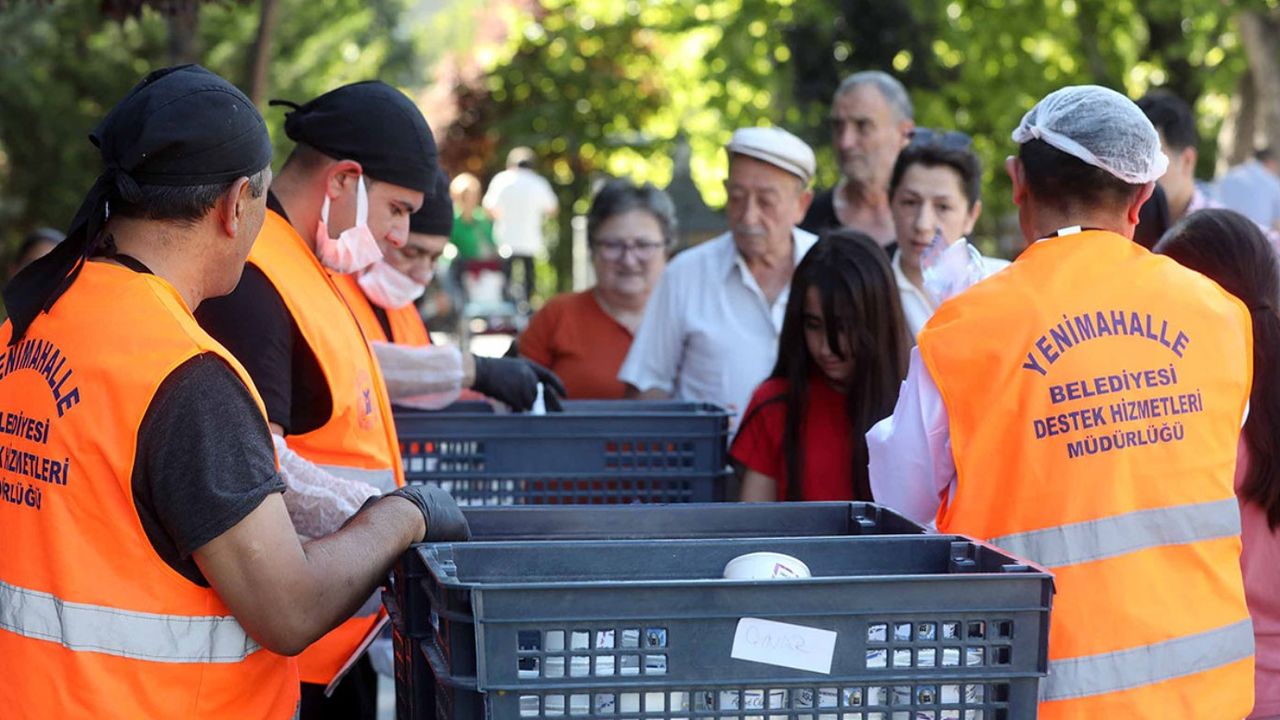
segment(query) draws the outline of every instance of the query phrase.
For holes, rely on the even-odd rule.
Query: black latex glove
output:
[[[437,486],[418,484],[402,487],[381,497],[398,496],[414,503],[422,513],[426,527],[426,535],[421,541],[429,542],[468,541],[471,537],[468,522],[454,498],[446,491]]]
[[[567,394],[561,380],[548,369],[532,361],[521,358],[491,358],[474,356],[475,378],[472,389],[506,404],[516,411],[528,411],[532,406],[537,396],[537,385],[540,381],[544,387],[544,402],[548,410],[561,410],[560,399]]]

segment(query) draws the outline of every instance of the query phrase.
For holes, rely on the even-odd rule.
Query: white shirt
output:
[[[543,227],[548,213],[558,206],[556,197],[548,181],[529,168],[517,168],[500,171],[491,181],[482,202],[483,208],[495,212],[494,239],[499,248],[508,247],[512,256],[535,256],[541,253],[544,247]]]
[[[877,503],[890,507],[916,522],[931,525],[935,519],[944,493],[953,492],[957,475],[951,448],[947,410],[935,382],[920,358],[918,347],[912,347],[908,375],[902,386],[893,414],[873,426],[866,436],[869,456],[869,474],[872,493]]]
[[[901,264],[902,252],[900,248],[892,257],[891,264],[900,295],[900,301],[912,343],[925,324],[938,307],[929,296],[911,282],[902,269]],[[1009,261],[982,256],[983,278],[988,277],[1009,265]]]
[[[776,361],[779,337],[789,294],[789,286],[770,304],[736,247],[729,232],[677,255],[669,264],[647,304],[645,313],[618,378],[642,391],[659,389],[678,399],[713,403],[725,407],[733,414],[733,428],[757,386],[770,374]],[[797,265],[818,238],[796,227],[792,233],[794,260]]]

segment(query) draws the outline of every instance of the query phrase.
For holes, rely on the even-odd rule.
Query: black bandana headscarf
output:
[[[100,151],[104,169],[86,195],[72,222],[65,241],[14,277],[4,289],[4,300],[13,329],[9,344],[19,341],[38,314],[49,310],[75,279],[84,261],[99,247],[112,202],[138,203],[144,200],[140,185],[179,186],[214,185],[253,175],[267,166],[271,157],[271,143],[261,115],[247,97],[226,80],[198,65],[182,65],[155,71],[144,78],[108,114],[88,137]]]
[[[441,169],[437,174],[433,190],[426,195],[422,207],[410,217],[410,232],[414,233],[447,237],[451,235],[454,219],[453,203],[449,191],[449,178]]]

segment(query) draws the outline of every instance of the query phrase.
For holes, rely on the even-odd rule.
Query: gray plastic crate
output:
[[[423,546],[416,550],[430,575],[422,580],[434,609],[430,636],[405,642],[407,653],[428,661],[434,674],[437,718],[530,717],[740,718],[744,715],[776,718],[854,717],[860,720],[912,718],[1007,720],[1035,717],[1037,686],[1047,667],[1047,632],[1053,585],[1049,574],[989,547],[957,536],[884,536],[880,537],[455,544]],[[830,675],[729,658],[740,618],[758,618],[837,633]],[[777,582],[730,581],[719,578],[726,562],[740,554],[766,550],[786,553],[804,560],[815,574],[812,579]]]
[[[863,536],[925,533],[924,528],[887,508],[867,502],[812,502],[804,503],[733,503],[603,506],[525,506],[494,508],[470,507],[464,509],[475,542],[546,540],[718,538],[773,536]],[[397,660],[397,717],[401,720],[434,717],[434,676],[417,642],[432,635],[430,602],[421,581],[427,573],[420,554],[413,549],[407,551],[393,570],[384,601],[392,618],[393,638]],[[467,640],[456,652],[474,649],[474,641]]]
[[[666,401],[581,401],[567,403],[564,411],[540,416],[483,412],[396,412],[395,419],[407,482],[440,484],[464,505],[576,504],[620,504],[642,502],[712,502],[726,500],[728,413],[710,404]]]

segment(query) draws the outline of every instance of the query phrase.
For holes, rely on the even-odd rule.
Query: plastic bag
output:
[[[382,494],[377,488],[361,481],[339,477],[318,467],[288,447],[283,437],[272,434],[280,467],[281,475],[287,487],[283,497],[296,532],[307,540],[325,536],[338,530],[346,520],[356,513],[368,498]]]
[[[948,245],[940,230],[935,233],[931,244],[921,256],[921,266],[925,290],[938,306],[982,280],[985,275],[981,254],[963,237]]]

